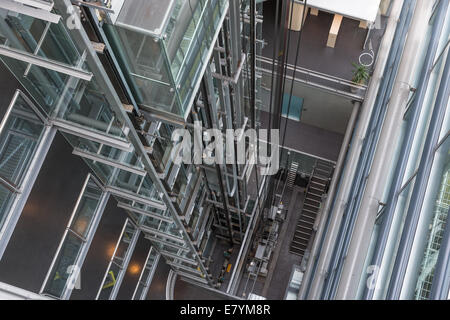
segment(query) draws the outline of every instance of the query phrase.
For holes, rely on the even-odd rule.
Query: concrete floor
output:
[[[360,54],[368,51],[363,49],[364,42],[367,35],[367,30],[358,27],[359,21],[354,20],[344,17],[337,39],[335,48],[330,48],[326,46],[330,27],[333,19],[333,15],[329,13],[321,11],[317,17],[309,14],[306,18],[302,33],[298,60],[297,65],[305,68],[346,79],[351,81],[353,67],[351,62],[357,62]],[[267,44],[263,50],[263,55],[272,59],[273,55],[275,12],[275,2],[272,0],[264,2],[263,14],[264,18],[263,27],[263,37]],[[290,31],[290,42],[287,59],[289,64],[294,64],[296,59],[296,50],[300,32],[294,31]],[[384,33],[384,29],[376,29],[371,32],[370,38],[376,55]],[[381,22],[382,27],[385,28],[386,20],[383,16]]]
[[[207,288],[201,287],[185,281],[178,277],[175,284],[174,295],[174,300],[231,300],[232,298],[226,295],[220,293],[220,291],[215,290],[211,290]]]

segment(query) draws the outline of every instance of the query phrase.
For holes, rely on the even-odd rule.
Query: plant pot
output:
[[[356,94],[363,92],[362,91],[362,89],[351,86],[350,89],[351,93]],[[353,82],[354,85],[358,85],[359,86],[364,84],[358,83]]]

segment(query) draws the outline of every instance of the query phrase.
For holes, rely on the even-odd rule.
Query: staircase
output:
[[[303,256],[308,246],[313,231],[313,227],[322,202],[322,197],[327,191],[326,189],[331,178],[334,168],[331,164],[320,160],[318,160],[315,166],[308,185],[304,202],[300,218],[299,218],[290,248],[291,253]]]
[[[292,162],[288,172],[287,179],[287,187],[292,188],[294,185],[296,179],[298,167],[300,165],[296,162]]]

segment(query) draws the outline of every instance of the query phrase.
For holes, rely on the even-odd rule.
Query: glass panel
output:
[[[99,295],[98,300],[107,300],[110,296],[112,292],[114,286],[116,282],[117,277],[121,269],[119,266],[114,263],[112,263],[109,269],[105,280],[103,284],[102,283],[102,288]]]
[[[434,272],[439,254],[445,228],[448,221],[448,213],[450,206],[450,138],[447,138],[445,143],[438,149],[430,176],[430,180],[427,187],[427,193],[424,204],[422,208],[422,214],[426,215],[429,210],[431,211],[431,222],[428,231],[426,246],[421,263],[421,267],[415,293],[415,299],[429,299],[432,284],[434,276]]]
[[[163,53],[161,50],[161,45],[158,39],[123,28],[117,27],[117,33],[108,28],[112,43],[115,44],[121,64],[125,67],[129,75],[128,80],[140,104],[163,111],[181,115],[180,107],[176,96],[175,87]]]
[[[96,230],[91,227],[95,217],[102,214],[99,207],[103,193],[102,189],[88,176],[85,186],[80,194],[80,198],[74,210],[66,232],[63,238],[61,247],[57,252],[54,259],[52,270],[49,272],[43,292],[62,299],[66,292],[66,283],[70,276],[71,272],[75,271],[74,266],[80,267],[81,263],[79,260],[79,256],[87,244],[86,239],[89,233],[92,235]],[[62,272],[67,273],[65,276],[62,276]]]
[[[102,191],[99,186],[90,179],[77,207],[71,224],[69,227],[70,229],[82,237],[85,238],[90,229],[94,214],[95,214],[101,199]]]
[[[5,214],[8,212],[15,197],[14,193],[1,184],[0,185],[0,229],[2,228],[7,215]]]
[[[44,39],[41,46],[40,50],[38,51],[38,55],[49,59],[54,60],[71,65],[76,66],[79,62],[81,57],[77,49],[64,26],[64,22],[62,21],[58,24],[50,23],[50,27],[47,34]]]
[[[135,234],[140,231],[127,219],[125,223],[125,228],[118,241],[116,246],[116,250],[114,255],[111,259],[110,263],[106,272],[106,277],[103,282],[100,288],[98,295],[98,299],[105,300],[109,298],[113,288],[116,284],[116,280],[119,276],[120,273],[124,272],[124,261],[129,253],[130,249],[133,250],[130,245]]]
[[[26,103],[20,95],[19,95],[8,117],[2,124],[0,139],[0,176],[16,186],[20,186],[29,165],[33,157],[43,132],[45,128],[42,122],[39,118]]]
[[[68,232],[63,245],[59,253],[51,272],[45,287],[43,293],[49,294],[57,298],[61,298],[64,292],[69,278],[71,274],[71,269],[76,263],[82,244],[83,246],[83,241],[70,232]]]
[[[378,277],[374,295],[374,299],[385,299],[393,267],[397,253],[400,240],[406,216],[415,182],[415,177],[402,191],[399,196],[392,223],[385,250]],[[383,216],[376,222],[378,223],[382,223]],[[373,239],[377,237],[378,233],[373,235]]]
[[[2,18],[0,22],[3,36],[9,40],[6,43],[9,47],[27,52],[27,53],[36,54],[36,49],[39,56],[74,66],[79,62],[81,56],[66,31],[63,20],[57,24],[49,23],[49,29],[47,33],[44,32],[46,28],[47,22],[33,17],[21,14],[14,15],[10,14]],[[41,48],[38,50],[38,45],[42,38]]]

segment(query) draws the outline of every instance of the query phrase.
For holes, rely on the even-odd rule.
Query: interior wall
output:
[[[345,134],[346,128],[351,115],[353,105],[351,101],[347,98],[342,97],[333,93],[327,92],[324,90],[312,87],[299,82],[294,82],[293,95],[304,99],[300,122],[329,131],[341,134]],[[269,112],[270,91],[263,88],[262,91],[262,99],[263,103],[262,108],[263,111]],[[290,93],[291,87],[291,81],[286,79],[285,93]]]

